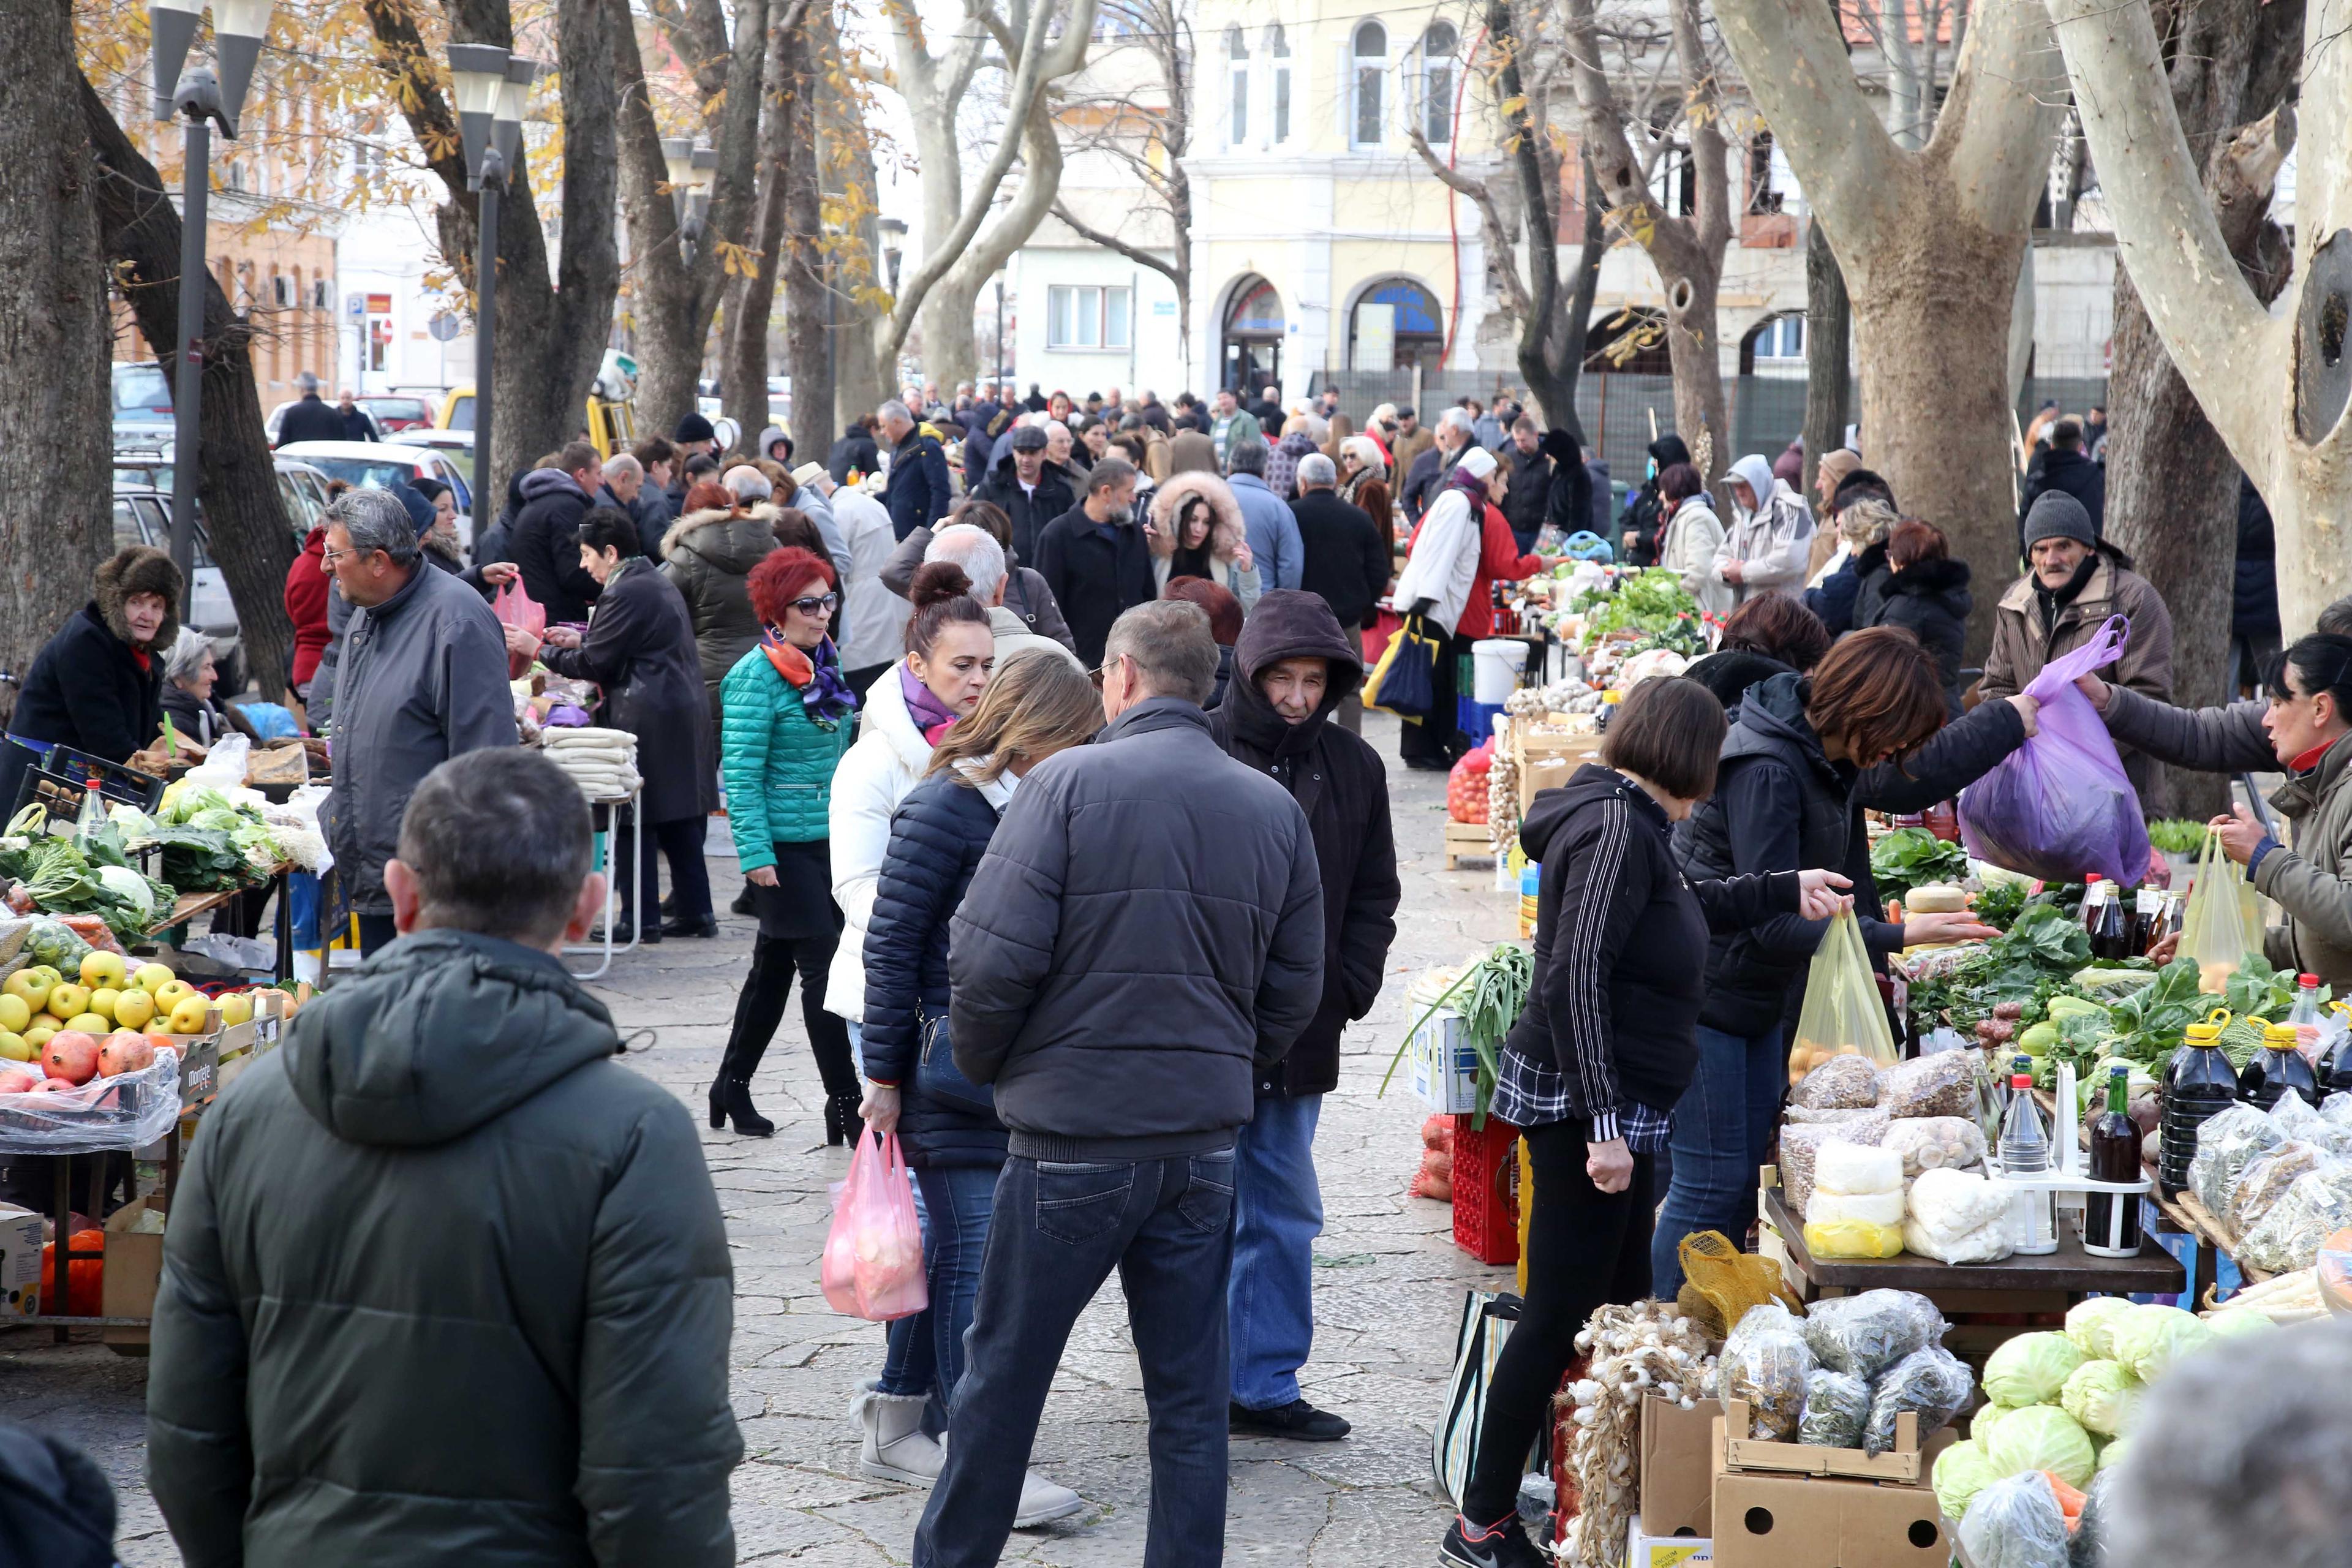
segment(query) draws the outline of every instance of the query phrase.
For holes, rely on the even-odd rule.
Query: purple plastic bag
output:
[[[2147,874],[2151,851],[2140,804],[2099,713],[2074,683],[2077,677],[2105,668],[2119,658],[2129,633],[2128,622],[2121,615],[2112,617],[2090,642],[2048,664],[2024,691],[2040,702],[2038,733],[1961,794],[1958,804],[1962,840],[1972,857],[2047,881],[2074,881],[2094,871],[2122,886],[2137,885]]]

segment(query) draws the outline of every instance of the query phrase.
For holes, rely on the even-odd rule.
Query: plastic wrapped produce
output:
[[[1882,1138],[1890,1122],[1883,1111],[1872,1110],[1852,1121],[1832,1124],[1783,1126],[1780,1138],[1780,1163],[1784,1202],[1792,1216],[1802,1221],[1814,1184],[1815,1165],[1820,1147],[1832,1142],[1874,1145]]]
[[[1835,1125],[1850,1123],[1868,1119],[1885,1120],[1885,1113],[1874,1107],[1860,1107],[1812,1108],[1791,1105],[1784,1112],[1785,1121],[1794,1125]]]
[[[1817,1189],[1808,1205],[1807,1224],[1860,1223],[1899,1231],[1905,1215],[1905,1198],[1900,1190],[1851,1195]]]
[[[2242,1237],[2239,1253],[2241,1261],[2273,1274],[2313,1267],[2322,1244],[2336,1230],[2352,1225],[2352,1166],[2331,1163],[2300,1176],[2271,1210]]]
[[[1982,1175],[1948,1169],[1924,1171],[1909,1188],[1903,1241],[1908,1252],[1954,1264],[1990,1262],[2009,1257],[2013,1249],[2009,1226],[2010,1194]]]
[[[2320,1146],[2294,1137],[2250,1159],[2229,1195],[2229,1208],[2215,1212],[2242,1237],[2256,1226],[2300,1178],[2329,1163]]]
[[[1977,1568],[2069,1568],[2067,1523],[2055,1493],[2045,1476],[2034,1471],[1998,1479],[1976,1492],[1959,1528],[1959,1543]]]
[[[1818,1366],[1808,1377],[1805,1401],[1797,1439],[1802,1445],[1828,1447],[1860,1448],[1871,1409],[1872,1392],[1864,1378]]]
[[[1917,1440],[1922,1445],[1969,1404],[1976,1393],[1976,1384],[1967,1365],[1939,1345],[1931,1345],[1909,1354],[1888,1369],[1874,1384],[1869,1420],[1862,1446],[1872,1456],[1889,1451],[1896,1443],[1896,1417],[1906,1409],[1917,1414]]]
[[[1985,1365],[1984,1388],[1989,1397],[2006,1405],[2023,1406],[2056,1403],[2066,1380],[2082,1364],[2085,1357],[2066,1335],[2053,1331],[2018,1335],[2003,1342],[1990,1353]]]
[[[1941,1052],[1906,1061],[1887,1070],[1881,1104],[1894,1118],[1974,1117],[1978,1101],[1978,1080],[1982,1075],[1981,1058],[1973,1052]]]
[[[1814,1177],[1818,1191],[1850,1195],[1901,1192],[1902,1176],[1900,1158],[1877,1146],[1835,1141],[1822,1145],[1816,1156]]]
[[[2231,1196],[2244,1168],[2256,1155],[2284,1142],[2275,1122],[2254,1106],[2242,1103],[2227,1107],[2200,1124],[2197,1131],[2197,1152],[2190,1163],[2189,1187],[2209,1214],[2219,1216],[2227,1212]]]
[[[1720,1363],[1722,1397],[1726,1400],[1745,1400],[1750,1408],[1751,1437],[1787,1442],[1794,1438],[1807,1402],[1807,1380],[1813,1368],[1813,1357],[1793,1322],[1788,1330],[1768,1327],[1727,1340]]]
[[[45,1154],[131,1151],[150,1145],[172,1132],[182,1116],[178,1056],[159,1050],[149,1066],[112,1076],[93,1077],[81,1085],[47,1091],[0,1095],[0,1153]],[[0,1061],[0,1068],[21,1065]]]
[[[1886,1259],[1898,1256],[1904,1249],[1902,1227],[1851,1218],[1825,1220],[1809,1217],[1801,1233],[1807,1251],[1818,1259]],[[1811,1207],[1818,1213],[1824,1198],[1834,1194],[1815,1194]]]
[[[1818,1365],[1871,1380],[1911,1353],[1940,1342],[1948,1325],[1931,1301],[1916,1292],[1881,1289],[1849,1297],[1825,1299],[1811,1304],[1801,1329]]]
[[[2102,1454],[2102,1466],[2084,1492],[2084,1499],[2069,1547],[2069,1568],[2104,1568],[2105,1562],[2105,1542],[2110,1510],[2114,1506],[2115,1483]]]
[[[1943,1514],[1951,1521],[1963,1521],[1975,1497],[1998,1478],[1979,1445],[1974,1440],[1964,1440],[1949,1446],[1934,1462],[1930,1477]]]
[[[2073,1306],[2065,1315],[2065,1333],[2086,1358],[2109,1359],[2112,1350],[2111,1335],[2117,1318],[2130,1310],[2134,1303],[2122,1297],[2093,1297]]]
[[[1900,1157],[1906,1182],[1934,1169],[1967,1169],[1982,1165],[1987,1152],[1986,1140],[1972,1115],[1940,1115],[1892,1121],[1879,1144]]]
[[[1791,1106],[1815,1110],[1870,1108],[1879,1103],[1883,1078],[1879,1068],[1867,1056],[1843,1055],[1830,1058],[1810,1071],[1793,1089],[1789,1099]]]

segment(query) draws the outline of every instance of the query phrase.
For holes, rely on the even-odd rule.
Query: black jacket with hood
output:
[[[532,470],[524,476],[520,489],[524,502],[505,545],[519,571],[525,592],[543,606],[548,625],[584,622],[602,588],[579,563],[577,530],[591,506],[590,497],[571,476],[556,468]]]
[[[477,933],[430,930],[402,938],[299,1013],[279,1050],[261,1058],[211,1107],[173,1203],[154,1316],[148,1429],[151,1489],[183,1554],[195,1567],[300,1568],[332,1563],[720,1565],[735,1561],[727,1483],[742,1450],[728,1394],[732,1277],[723,1221],[693,1124],[666,1088],[613,1060],[620,1045],[609,1015],[550,954]]]
[[[1127,710],[1091,743],[1050,757],[1022,781],[950,924],[952,1057],[972,1083],[991,1085],[1014,1154],[1034,1159],[1134,1161],[1223,1151],[1255,1111],[1255,1088],[1313,1018],[1324,998],[1323,894],[1313,838],[1302,810],[1281,785],[1236,763],[1216,744],[1202,710],[1180,697],[1153,697]]]
[[[1880,579],[1881,594],[1870,609],[1874,619],[1856,619],[1856,628],[1883,625],[1911,630],[1935,659],[1947,697],[1948,717],[1956,720],[1963,713],[1961,696],[1969,682],[1962,674],[1967,619],[1972,608],[1969,566],[1964,561],[1926,560]]]
[[[1018,479],[1014,455],[1010,451],[970,493],[972,500],[988,501],[1003,510],[1010,521],[1013,552],[1020,560],[1035,560],[1037,540],[1046,524],[1076,506],[1081,490],[1066,469],[1051,462],[1042,464],[1034,491],[1024,491]]]
[[[1622,535],[1631,531],[1636,540],[1624,558],[1633,564],[1646,568],[1657,564],[1664,517],[1658,478],[1667,467],[1691,461],[1687,447],[1680,437],[1668,433],[1651,442],[1647,450],[1654,466],[1640,488],[1629,495],[1620,523],[1619,536],[1610,542],[1622,552],[1625,549]]]
[[[5,733],[59,744],[119,763],[150,744],[160,731],[165,660],[179,633],[176,608],[182,598],[181,576],[168,554],[151,546],[129,546],[100,564],[93,576],[93,597],[44,646],[28,668]],[[124,608],[129,596],[144,591],[161,595],[167,607],[156,637],[143,647],[148,662],[142,669]],[[27,748],[0,740],[0,818],[12,810],[24,775],[36,759]]]
[[[1055,601],[1066,616],[1076,655],[1089,670],[1100,664],[1109,628],[1123,610],[1159,597],[1149,546],[1139,520],[1112,527],[1108,537],[1079,503],[1042,528],[1035,566]]]
[[[1317,1013],[1281,1063],[1258,1074],[1257,1093],[1299,1096],[1325,1093],[1338,1087],[1340,1037],[1348,1022],[1364,1018],[1380,993],[1401,897],[1384,764],[1371,746],[1329,721],[1343,700],[1363,679],[1360,639],[1345,631],[1320,595],[1303,590],[1275,590],[1259,598],[1234,649],[1235,672],[1225,699],[1210,716],[1210,731],[1234,759],[1283,783],[1306,814],[1319,868],[1325,934],[1323,995]],[[1260,671],[1296,657],[1323,658],[1330,679],[1318,711],[1297,725],[1285,721],[1255,683]]]
[[[1591,1142],[1620,1137],[1617,1116],[1629,1101],[1664,1110],[1675,1106],[1695,1071],[1703,990],[1691,981],[1706,967],[1710,931],[1728,934],[1799,910],[1799,881],[1793,868],[1727,879],[1686,879],[1674,858],[1669,821],[1659,804],[1616,769],[1587,763],[1559,786],[1538,794],[1521,827],[1521,847],[1540,867],[1531,991],[1504,1048],[1561,1075],[1565,1120],[1587,1121]]]

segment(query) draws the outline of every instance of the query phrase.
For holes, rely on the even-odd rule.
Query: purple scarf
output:
[[[901,660],[898,669],[902,695],[917,729],[929,744],[935,747],[945,733],[961,717],[944,703],[920,680],[913,676],[908,666]]]

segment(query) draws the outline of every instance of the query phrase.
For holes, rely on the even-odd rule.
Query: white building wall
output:
[[[1007,279],[1008,344],[1018,384],[1024,390],[1033,381],[1048,394],[1059,388],[1077,397],[1115,385],[1129,393],[1150,387],[1166,402],[1189,384],[1174,286],[1164,275],[1108,249],[1087,247],[1069,237],[1068,244],[1030,244],[1015,254]],[[1128,289],[1132,303],[1126,346],[1088,349],[1051,344],[1051,291],[1059,286]],[[982,296],[981,332],[985,341],[992,331],[993,296]]]
[[[389,208],[359,212],[347,219],[339,241],[337,293],[338,359],[341,384],[369,393],[444,388],[471,381],[474,372],[474,336],[461,290],[430,289],[428,276],[445,271],[430,237],[431,211]],[[454,310],[461,331],[446,344],[431,335],[434,318]],[[379,369],[373,351],[371,337],[380,319],[388,331]],[[390,305],[381,319],[369,308],[374,301]]]

